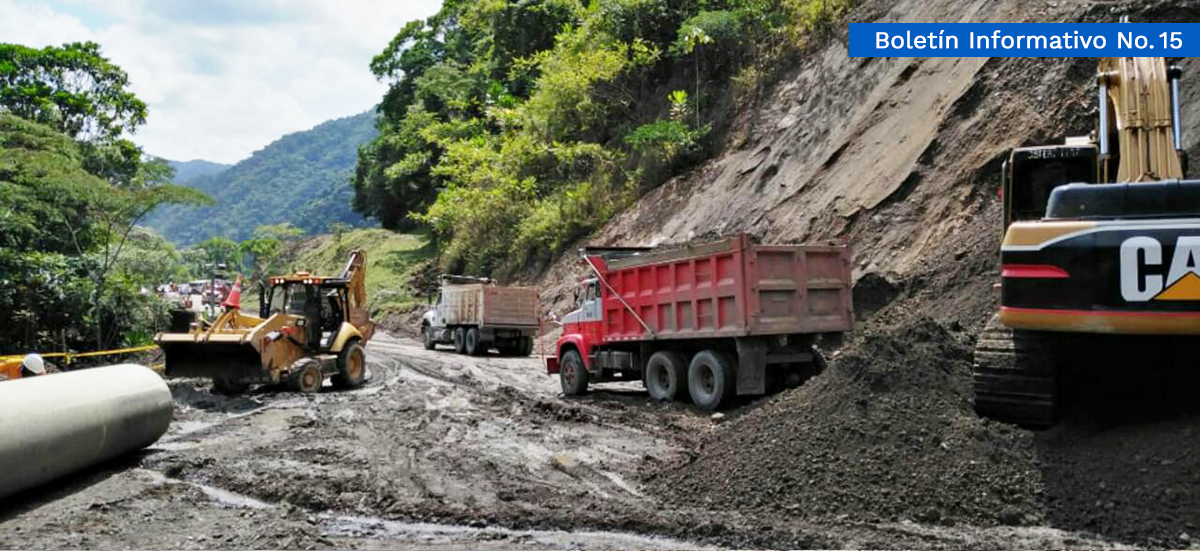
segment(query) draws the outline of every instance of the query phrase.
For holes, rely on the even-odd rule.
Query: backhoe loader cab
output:
[[[363,347],[373,334],[374,326],[366,310],[365,253],[355,250],[340,277],[320,277],[304,271],[268,278],[269,286],[261,289],[258,317],[242,314],[237,299],[226,300],[224,312],[213,323],[193,322],[188,333],[160,333],[155,339],[166,355],[166,376],[212,378],[215,389],[222,392],[238,392],[253,384],[285,384],[296,392],[315,392],[320,390],[326,376],[331,376],[334,387],[356,387],[364,381],[366,365]]]

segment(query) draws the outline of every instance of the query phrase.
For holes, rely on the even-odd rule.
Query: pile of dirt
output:
[[[650,485],[676,506],[714,508],[801,516],[817,520],[896,521],[911,520],[940,524],[1013,525],[1033,524],[1042,521],[1041,488],[1032,438],[1028,432],[977,418],[971,407],[971,345],[930,319],[921,319],[892,328],[865,331],[839,355],[822,375],[706,435],[686,464],[674,465],[651,475]]]

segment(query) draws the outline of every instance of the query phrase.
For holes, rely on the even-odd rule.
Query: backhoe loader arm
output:
[[[374,333],[374,323],[370,318],[367,308],[367,290],[365,281],[366,271],[366,253],[358,248],[350,252],[350,256],[340,278],[347,281],[348,308],[350,321],[361,333],[364,341],[369,340]]]

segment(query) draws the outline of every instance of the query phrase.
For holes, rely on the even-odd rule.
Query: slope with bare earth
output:
[[[1156,408],[1165,383],[1122,406],[1157,414],[1134,421],[1085,404],[1054,431],[1034,433],[978,419],[970,407],[970,352],[976,334],[995,309],[996,252],[1000,232],[997,193],[1000,164],[1011,147],[1059,142],[1066,136],[1087,134],[1093,127],[1096,59],[851,59],[839,39],[816,49],[755,107],[744,110],[719,156],[647,195],[592,237],[598,245],[648,245],[683,242],[691,237],[747,232],[767,242],[849,241],[854,247],[859,330],[823,375],[697,438],[689,458],[651,473],[647,481],[674,505],[829,518],[943,523],[1049,525],[1098,532],[1146,544],[1186,544],[1195,530],[1198,462],[1185,459],[1177,437],[1200,428],[1195,411]],[[1200,12],[1198,2],[898,2],[864,2],[850,15],[850,21],[1114,21],[1123,14],[1144,22],[1193,20]],[[1195,158],[1200,146],[1200,87],[1184,92],[1185,145]],[[569,298],[569,261],[550,269],[545,284],[550,302]],[[1127,388],[1128,372],[1101,379]],[[1185,73],[1200,68],[1194,59],[1181,59]]]

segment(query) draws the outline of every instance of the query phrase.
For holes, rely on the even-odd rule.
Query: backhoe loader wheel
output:
[[[365,380],[366,365],[364,349],[359,341],[355,340],[347,344],[337,359],[338,373],[330,379],[335,388],[354,388],[360,386]]]
[[[296,361],[292,366],[287,379],[287,385],[289,389],[295,392],[306,393],[315,393],[319,391],[323,383],[324,378],[317,360],[310,358],[304,358]]]
[[[560,367],[560,380],[564,396],[574,396],[584,394],[588,391],[589,375],[583,363],[581,355],[576,350],[569,350],[562,355],[562,359]]]
[[[243,393],[249,388],[248,384],[224,378],[213,378],[213,392],[218,394],[229,395],[234,395]]]
[[[453,330],[453,343],[455,352],[461,354],[465,354],[465,328],[459,327]]]
[[[478,328],[472,327],[466,331],[465,340],[465,353],[472,356],[477,356],[485,354],[487,350],[486,345],[481,341],[481,337]]]
[[[433,350],[436,346],[436,342],[434,338],[434,331],[431,326],[426,325],[422,327],[423,339],[423,343],[426,350]]]

